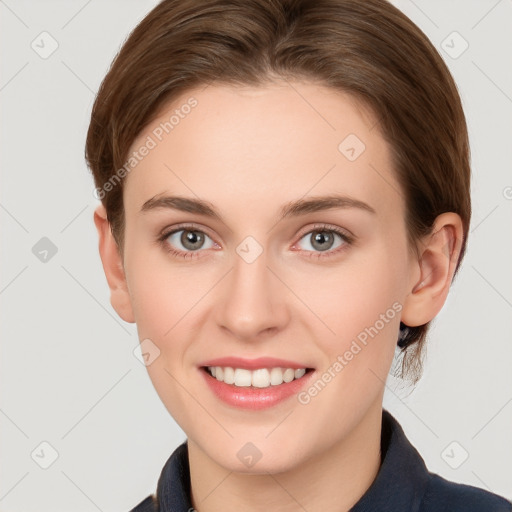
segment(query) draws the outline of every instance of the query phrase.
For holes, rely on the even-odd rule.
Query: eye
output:
[[[315,226],[315,229],[308,231],[300,240],[297,244],[300,249],[310,252],[313,252],[312,256],[322,257],[323,256],[329,256],[342,250],[348,245],[352,243],[352,237],[337,227],[325,225]]]
[[[217,244],[204,232],[191,226],[186,227],[176,228],[163,234],[159,239],[168,251],[177,256],[188,258],[195,256],[194,252],[198,252],[202,249],[209,249],[217,246]]]

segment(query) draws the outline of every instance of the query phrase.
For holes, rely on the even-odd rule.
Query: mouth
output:
[[[203,361],[198,369],[205,383],[214,396],[225,404],[236,408],[250,410],[260,410],[270,408],[282,402],[290,403],[289,400],[296,395],[311,382],[315,373],[315,369],[307,363],[270,357],[261,357],[254,359],[248,359],[230,356]]]
[[[314,368],[273,367],[267,367],[251,369],[228,366],[202,366],[201,369],[212,378],[225,384],[240,388],[260,388],[258,389],[270,388],[302,379],[306,375],[314,371]]]

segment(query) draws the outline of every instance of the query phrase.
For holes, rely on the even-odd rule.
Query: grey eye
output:
[[[202,249],[210,248],[213,246],[213,242],[210,237],[201,231],[186,229],[181,229],[169,235],[168,240],[171,245],[175,246],[178,250],[195,251]],[[205,247],[204,244],[208,239],[211,243],[210,245]],[[180,243],[182,247],[178,247]]]
[[[301,249],[308,250],[321,251],[321,252],[329,250],[334,249],[340,246],[344,241],[341,235],[329,230],[322,229],[316,230],[307,233],[301,240],[307,239],[305,240],[311,241],[309,244],[312,249],[308,247],[301,247]],[[337,237],[342,241],[337,246],[333,247],[335,241],[335,237]]]

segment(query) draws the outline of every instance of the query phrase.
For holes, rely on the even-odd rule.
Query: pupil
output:
[[[332,238],[333,238],[331,234],[328,234],[324,231],[320,232],[318,232],[314,235],[314,239],[313,246],[321,251],[326,250],[332,245]],[[328,248],[325,243],[325,242],[327,242]],[[330,240],[331,244],[328,243]],[[321,244],[317,246],[316,244]]]
[[[197,249],[202,245],[204,238],[202,234],[198,232],[192,231],[184,231],[181,240],[182,244],[186,247],[190,249]]]

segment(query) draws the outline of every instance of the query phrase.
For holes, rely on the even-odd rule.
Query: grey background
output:
[[[154,490],[163,464],[185,436],[161,404],[143,366],[132,352],[139,342],[134,325],[124,323],[110,306],[108,289],[101,265],[92,214],[98,202],[92,195],[93,183],[83,159],[85,135],[94,94],[115,53],[131,29],[157,3],[153,0],[63,1],[0,0],[1,75],[0,100],[2,104],[0,217],[1,225],[0,299],[1,303],[0,511],[127,511]],[[474,211],[467,257],[431,333],[424,376],[414,390],[389,377],[384,405],[397,417],[431,470],[451,480],[476,485],[512,499],[511,463],[512,459],[512,267],[512,145],[511,140],[512,110],[512,0],[411,1],[397,0],[393,2],[424,30],[447,62],[459,86],[468,120],[472,147]],[[56,51],[45,59],[31,47],[34,43],[39,52],[50,51],[53,38],[58,44]],[[51,462],[54,449],[59,457],[45,470],[41,466]],[[470,45],[462,54],[464,42],[455,31]],[[52,37],[39,35],[46,30]]]

